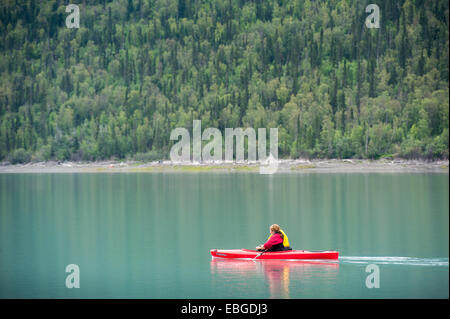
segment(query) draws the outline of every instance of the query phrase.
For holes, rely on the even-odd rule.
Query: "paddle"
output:
[[[262,255],[263,253],[267,251],[268,250],[263,250],[263,251],[254,257],[253,260]]]

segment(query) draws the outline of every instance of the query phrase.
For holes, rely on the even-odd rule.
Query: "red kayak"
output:
[[[336,251],[316,251],[296,250],[282,251],[268,252],[264,252],[253,250],[244,249],[222,250],[214,249],[210,251],[212,256],[218,258],[245,259],[274,259],[293,260],[316,259],[330,259],[337,260],[339,253]]]

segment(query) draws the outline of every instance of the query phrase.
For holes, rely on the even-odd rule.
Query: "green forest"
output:
[[[66,28],[68,1],[4,0],[0,5],[0,161],[19,162],[56,160],[87,161],[113,159],[158,160],[167,158],[174,141],[170,141],[171,130],[179,126],[192,130],[192,120],[202,120],[202,128],[215,127],[224,132],[226,127],[278,128],[279,158],[365,158],[448,159],[449,138],[449,0],[376,0],[380,10],[380,28],[365,27],[366,6],[374,1],[348,0],[323,1],[297,0],[163,0],[73,1],[80,7],[80,28]]]

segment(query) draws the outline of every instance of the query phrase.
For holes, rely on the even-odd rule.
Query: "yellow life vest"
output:
[[[283,240],[283,245],[284,247],[288,247],[290,246],[289,241],[287,236],[284,232],[284,231],[280,229],[280,231],[283,235],[284,239]],[[272,235],[269,235],[268,240],[270,239]]]

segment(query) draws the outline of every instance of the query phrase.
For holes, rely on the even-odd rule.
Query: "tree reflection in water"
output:
[[[229,286],[238,294],[246,290],[250,293],[254,284],[260,277],[264,277],[268,286],[269,294],[270,298],[279,298],[281,299],[290,298],[290,289],[298,290],[317,280],[325,280],[329,282],[336,282],[339,268],[339,263],[335,261],[287,260],[248,260],[230,259],[212,258],[210,266],[211,272],[215,279],[219,280],[222,286]]]

